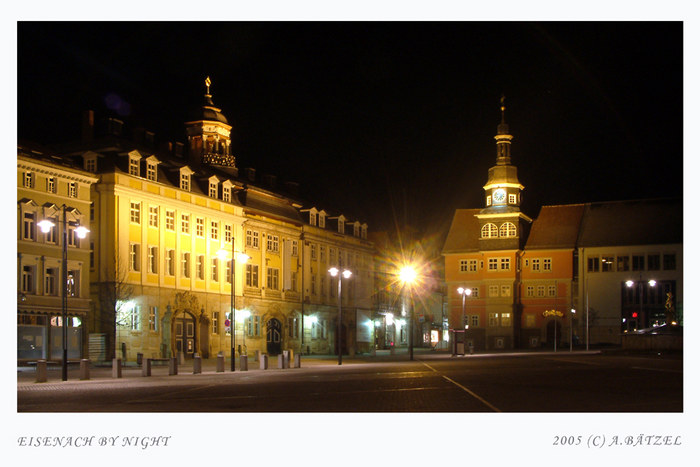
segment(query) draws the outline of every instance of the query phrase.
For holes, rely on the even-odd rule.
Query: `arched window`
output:
[[[510,222],[504,222],[500,227],[500,237],[507,238],[511,238],[516,237],[517,232],[515,224],[514,224]]]
[[[497,238],[498,236],[498,229],[496,225],[492,223],[487,223],[482,227],[481,232],[481,238]]]

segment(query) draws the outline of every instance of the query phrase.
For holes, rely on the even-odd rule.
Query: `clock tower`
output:
[[[489,169],[487,183],[483,186],[485,197],[485,206],[477,216],[481,230],[479,237],[482,249],[519,249],[524,246],[525,234],[533,220],[520,211],[521,199],[521,193],[524,187],[518,179],[516,166],[512,165],[511,156],[511,142],[513,137],[505,120],[505,97],[501,97],[500,103],[501,121],[497,128],[496,141],[496,164]]]

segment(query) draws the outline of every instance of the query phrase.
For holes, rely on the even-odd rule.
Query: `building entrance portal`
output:
[[[267,353],[272,356],[277,355],[281,353],[281,323],[277,318],[273,318],[268,321],[267,326]]]
[[[186,313],[182,317],[175,319],[174,326],[174,333],[176,349],[177,353],[182,352],[186,358],[193,358],[196,349],[195,334],[195,321],[193,317]]]

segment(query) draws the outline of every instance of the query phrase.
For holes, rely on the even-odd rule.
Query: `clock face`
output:
[[[502,202],[505,200],[506,194],[505,190],[501,188],[496,190],[495,190],[493,194],[493,198],[495,202]]]

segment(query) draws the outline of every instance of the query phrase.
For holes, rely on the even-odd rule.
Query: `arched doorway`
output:
[[[267,323],[267,353],[270,355],[277,355],[281,353],[282,333],[281,335],[282,329],[281,322],[275,318],[271,318]]]
[[[185,358],[193,358],[195,352],[197,347],[196,340],[195,326],[196,322],[195,318],[191,313],[184,311],[175,318],[173,322],[173,336],[175,343],[175,348],[177,353],[183,352]]]
[[[559,346],[561,342],[562,333],[561,324],[558,320],[551,320],[547,323],[546,332],[546,341],[548,346],[554,347],[554,343],[556,339],[556,345]]]

